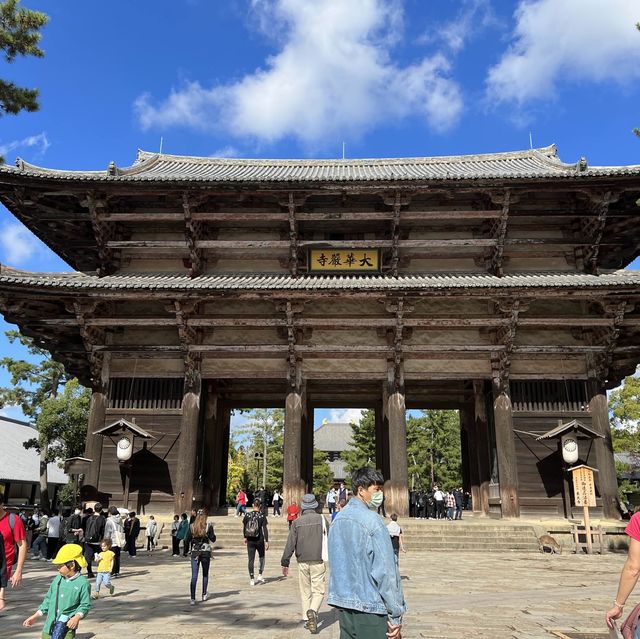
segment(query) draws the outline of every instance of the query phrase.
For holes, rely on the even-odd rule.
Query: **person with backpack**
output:
[[[125,544],[125,538],[124,529],[121,516],[115,506],[110,506],[108,512],[109,514],[106,520],[105,527],[104,538],[111,540],[111,550],[114,554],[114,559],[111,572],[111,576],[115,578],[119,575],[120,569],[120,562],[122,549]]]
[[[265,551],[269,549],[267,519],[261,511],[262,504],[259,499],[255,499],[253,503],[253,510],[245,515],[243,522],[243,528],[244,542],[247,547],[248,555],[248,568],[250,579],[250,585],[254,586],[256,582],[261,583],[265,582],[263,575],[265,563]],[[255,555],[257,550],[259,558],[259,569],[258,578],[255,580],[254,571]]]
[[[100,552],[100,543],[104,536],[106,521],[102,514],[102,503],[96,502],[93,508],[94,513],[87,518],[84,536],[84,549],[83,554],[87,564],[87,577],[92,578],[95,576],[92,570],[92,562],[95,555]]]
[[[26,532],[23,524],[19,517],[14,513],[9,513],[4,507],[4,496],[0,493],[0,537],[4,543],[4,550],[6,569],[6,580],[14,589],[21,585],[22,579],[23,566],[26,558],[27,549],[26,542]],[[16,547],[18,551],[16,564]]]
[[[212,545],[216,540],[213,524],[207,522],[208,513],[204,510],[199,510],[195,520],[189,527],[184,546],[188,547],[191,557],[191,565],[192,573],[190,585],[190,604],[195,606],[196,602],[195,596],[198,577],[201,567],[203,580],[201,600],[205,602],[208,598],[208,584],[209,572],[212,550]]]

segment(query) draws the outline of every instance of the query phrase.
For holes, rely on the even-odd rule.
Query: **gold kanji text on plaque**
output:
[[[309,270],[312,272],[324,271],[357,272],[378,272],[380,269],[380,253],[378,249],[366,250],[353,250],[311,249],[309,255]]]

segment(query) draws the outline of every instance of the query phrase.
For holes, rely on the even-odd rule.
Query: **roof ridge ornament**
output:
[[[25,169],[25,163],[23,159],[19,157],[16,157],[15,161],[15,165],[20,171],[24,171]]]
[[[115,162],[113,160],[109,162],[107,170],[107,175],[111,176],[115,176],[118,175],[118,170]]]
[[[579,160],[576,164],[576,170],[579,172],[584,172],[586,171],[588,167],[588,163],[586,157],[582,156],[581,156]]]

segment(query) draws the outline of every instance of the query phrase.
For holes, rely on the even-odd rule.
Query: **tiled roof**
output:
[[[349,447],[351,443],[351,439],[353,430],[351,424],[347,423],[331,423],[327,422],[322,424],[319,428],[314,431],[314,448],[327,452],[341,452]]]
[[[131,167],[119,168],[112,163],[104,171],[77,171],[55,170],[35,166],[19,159],[16,167],[0,166],[0,175],[9,173],[23,176],[73,181],[102,181],[117,182],[146,181],[169,182],[356,182],[542,178],[567,178],[616,175],[640,175],[640,166],[589,167],[584,159],[568,165],[558,158],[555,144],[545,148],[511,152],[473,155],[405,158],[344,159],[249,159],[209,158],[160,154],[139,151],[136,161]]]
[[[0,416],[0,439],[3,443],[0,447],[0,480],[5,481],[39,483],[39,453],[34,449],[25,449],[23,443],[37,436],[37,432],[29,423],[5,417]],[[67,476],[57,463],[53,462],[48,464],[47,470],[49,484],[66,484],[68,480]]]
[[[0,287],[14,285],[44,289],[79,291],[86,292],[143,290],[160,292],[259,291],[316,291],[335,292],[346,289],[354,291],[407,291],[477,289],[543,288],[587,288],[640,286],[640,271],[623,270],[601,275],[593,275],[576,272],[548,272],[511,274],[500,277],[488,274],[468,273],[442,274],[429,274],[407,273],[395,277],[388,275],[342,275],[326,276],[304,275],[296,278],[288,274],[212,274],[191,278],[187,275],[163,274],[133,274],[121,273],[103,277],[76,272],[62,273],[34,273],[0,266]]]

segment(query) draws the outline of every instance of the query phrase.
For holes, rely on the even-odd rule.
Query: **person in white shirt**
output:
[[[391,521],[387,526],[391,540],[397,565],[399,558],[399,551],[406,552],[404,545],[403,533],[401,527],[397,522],[398,516],[393,512],[390,517]]]
[[[332,515],[336,509],[337,498],[338,494],[333,485],[327,494],[326,500],[326,504],[328,508],[329,514]]]
[[[59,515],[56,513],[48,519],[47,526],[47,560],[51,561],[58,551],[60,544],[60,527],[61,519]]]
[[[444,493],[440,490],[437,484],[434,488],[434,497],[436,509],[436,519],[442,519],[445,517],[444,502]]]
[[[274,492],[272,500],[273,510],[273,517],[281,517],[281,505],[282,497],[277,488]]]
[[[147,523],[145,533],[147,540],[147,551],[153,551],[156,545],[156,541],[155,539],[157,531],[157,523],[153,515],[151,515]]]

